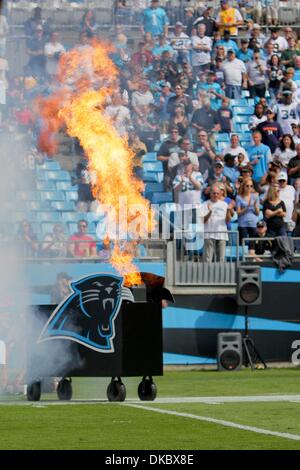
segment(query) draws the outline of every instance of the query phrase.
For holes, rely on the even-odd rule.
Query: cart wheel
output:
[[[154,401],[157,395],[157,389],[156,385],[153,381],[152,377],[147,378],[145,376],[142,381],[140,383],[138,387],[138,395],[141,401]]]
[[[38,381],[27,385],[27,400],[30,401],[39,401],[41,396],[41,383],[42,382]]]
[[[122,382],[120,378],[116,379],[112,379],[107,388],[107,397],[109,401],[114,402],[121,402],[125,401],[126,395],[126,388],[124,384]]]
[[[72,396],[72,381],[73,380],[64,378],[58,383],[57,390],[57,395],[59,399],[59,400],[63,400],[66,401],[71,400]]]

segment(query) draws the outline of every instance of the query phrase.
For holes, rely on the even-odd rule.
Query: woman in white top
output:
[[[275,150],[274,157],[274,161],[279,161],[285,169],[287,167],[289,162],[292,157],[296,156],[295,144],[293,138],[290,134],[284,134],[281,141],[280,146]]]

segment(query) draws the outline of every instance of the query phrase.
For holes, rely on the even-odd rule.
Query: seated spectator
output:
[[[292,67],[294,67],[294,62],[295,56],[300,56],[300,50],[296,48],[296,41],[294,37],[291,37],[287,40],[288,44],[288,48],[284,50],[281,56],[281,61],[283,65],[287,68]]]
[[[226,242],[228,240],[227,225],[230,221],[231,217],[231,209],[225,201],[221,200],[222,196],[221,191],[218,185],[214,184],[210,189],[210,199],[203,204],[204,222],[204,261],[207,262],[225,262]]]
[[[295,180],[300,177],[300,143],[299,143],[295,145],[296,155],[290,159],[288,163],[287,168],[288,175],[292,184],[294,184]]]
[[[176,63],[177,62],[174,62],[172,58],[172,54],[168,50],[164,50],[161,55],[161,59],[154,62],[153,65],[153,69],[156,71],[161,71],[163,74],[165,80],[171,83],[173,89],[175,85],[178,75],[178,67]]]
[[[24,257],[33,257],[37,255],[39,250],[39,246],[36,234],[33,231],[32,227],[30,223],[26,218],[20,222],[16,238],[16,240],[21,243],[17,245],[22,251]]]
[[[180,151],[172,153],[169,159],[168,163],[168,167],[173,177],[177,174],[178,166],[181,162],[182,164],[184,160],[189,160],[193,166],[193,171],[199,172],[199,163],[197,154],[191,151],[191,143],[188,137],[184,137],[180,145]]]
[[[292,133],[293,131],[292,136],[295,146],[296,146],[296,144],[300,143],[300,129],[298,121],[295,120],[295,121],[291,123]]]
[[[258,193],[254,192],[254,186],[252,180],[249,178],[244,181],[241,185],[238,196],[236,198],[236,209],[238,217],[238,224],[239,238],[241,242],[244,238],[255,237],[256,233],[256,227],[258,216],[260,212],[260,205]]]
[[[299,108],[299,104],[294,100],[292,90],[286,90],[282,92],[282,98],[280,102],[275,107],[274,111],[277,116],[277,123],[281,126],[283,133],[288,134],[292,134],[291,123],[295,121],[300,119]]]
[[[260,131],[262,136],[262,143],[270,148],[271,153],[273,154],[280,143],[280,140],[283,134],[282,128],[278,122],[274,121],[275,117],[275,113],[272,109],[268,108],[266,112],[267,119],[258,124],[256,130]]]
[[[197,138],[194,146],[193,151],[197,154],[199,163],[199,170],[203,176],[205,182],[206,181],[213,167],[213,163],[216,155],[214,150],[209,140],[207,132],[203,128],[196,133]]]
[[[176,83],[175,90],[175,96],[170,98],[168,104],[167,108],[167,112],[173,117],[175,113],[175,108],[178,104],[182,104],[184,106],[185,110],[185,115],[187,116],[193,113],[193,103],[191,97],[184,93],[184,89],[181,85],[177,84]]]
[[[78,221],[77,226],[79,231],[70,236],[69,241],[68,252],[69,256],[82,258],[87,257],[92,257],[96,256],[96,243],[93,237],[87,234],[88,224],[86,220],[83,219]]]
[[[232,111],[230,107],[230,101],[227,97],[223,96],[221,99],[221,106],[217,111],[217,119],[220,125],[220,132],[225,133],[231,133],[233,129],[233,125],[232,120],[233,115]]]
[[[46,234],[41,248],[41,255],[48,257],[67,257],[67,249],[66,238],[64,232],[64,227],[60,224],[54,224],[52,233]]]
[[[248,78],[250,95],[252,98],[265,96],[266,89],[267,69],[267,65],[265,61],[260,58],[260,53],[254,50],[253,60],[249,61],[246,67]]]
[[[294,77],[295,73],[293,68],[288,68],[284,70],[282,80],[281,80],[278,92],[278,96],[282,96],[287,92],[291,92],[292,94],[292,100],[296,102],[297,96],[297,84],[294,80]]]
[[[231,183],[235,184],[240,175],[240,171],[235,163],[236,162],[236,158],[235,156],[230,154],[226,154],[224,157],[225,166],[224,167],[224,175],[229,179]]]
[[[249,244],[249,256],[254,257],[256,254],[257,256],[253,261],[256,262],[261,262],[263,261],[259,256],[261,256],[272,251],[272,241],[264,239],[268,237],[267,230],[267,223],[263,220],[259,220],[256,225],[256,229],[255,238],[257,238],[260,240],[250,241]]]
[[[282,236],[286,236],[286,230],[284,220],[285,215],[286,217],[286,208],[284,202],[280,198],[280,188],[278,184],[270,186],[268,191],[267,196],[263,204],[263,214],[267,224],[267,228],[268,236],[273,237]]]
[[[264,113],[264,109],[261,103],[257,103],[255,106],[254,115],[250,117],[249,122],[249,129],[253,131],[254,130],[257,128],[258,124],[267,120],[267,118]]]
[[[278,161],[281,163],[282,167],[287,168],[289,162],[291,158],[295,157],[296,153],[295,146],[292,136],[289,134],[284,134],[279,145],[275,151],[274,154],[274,161]]]
[[[174,179],[173,183],[173,187],[175,192],[175,199],[184,210],[184,205],[199,205],[201,201],[201,189],[203,184],[203,180],[202,176],[200,172],[194,171],[193,165],[189,159],[185,159],[178,167],[177,174]]]
[[[56,282],[55,283],[52,287],[50,293],[50,301],[51,305],[57,305],[59,304],[69,296],[72,292],[72,290],[70,286],[70,282],[72,279],[71,275],[70,277],[66,272],[61,272],[57,274]]]
[[[223,149],[222,154],[224,157],[226,154],[230,154],[235,156],[236,158],[239,154],[243,154],[245,156],[245,160],[246,164],[249,160],[248,155],[246,151],[243,147],[240,146],[239,137],[237,134],[232,134],[230,138],[230,145],[229,145]]]
[[[261,28],[259,22],[255,22],[257,23],[254,23],[251,30],[249,39],[251,40],[255,40],[257,46],[260,50],[263,47],[266,41],[266,36],[261,32]],[[267,48],[267,44],[265,47]]]
[[[262,143],[262,135],[260,131],[254,131],[252,135],[253,140],[253,144],[248,148],[248,152],[250,163],[252,166],[254,171],[253,176],[254,181],[259,182],[266,172],[267,174],[269,161],[271,160],[271,155],[270,148]]]
[[[140,65],[143,69],[149,67],[149,66],[153,61],[153,57],[151,52],[147,49],[146,50],[146,45],[144,41],[142,41],[138,43],[138,51],[132,55],[132,64],[136,65],[136,64]]]
[[[80,32],[85,32],[89,38],[91,38],[95,36],[97,31],[98,25],[97,26],[96,16],[94,11],[89,9],[84,14],[80,22]]]
[[[279,195],[280,199],[284,202],[286,209],[286,214],[284,218],[286,232],[290,234],[293,230],[295,225],[292,219],[292,215],[296,198],[296,189],[292,186],[287,184],[287,175],[285,172],[281,172],[278,176],[278,182],[280,190]]]
[[[176,127],[178,128],[180,136],[183,137],[186,133],[188,129],[189,125],[189,121],[185,113],[185,109],[184,105],[180,103],[176,105],[174,114],[171,120],[170,121],[170,129]]]
[[[224,73],[225,91],[226,96],[231,99],[237,99],[241,98],[242,85],[247,89],[247,73],[245,64],[241,60],[237,59],[233,50],[229,50],[227,54],[227,60],[223,63],[222,68]]]
[[[46,72],[51,80],[57,75],[60,56],[65,52],[64,46],[58,41],[59,37],[57,32],[53,31],[50,36],[50,42],[45,43],[44,52],[46,59]]]
[[[186,62],[184,62],[182,66],[182,70],[179,70],[176,82],[176,84],[180,84],[184,90],[185,93],[190,96],[193,96],[196,83],[196,80],[194,76],[193,77],[193,72],[191,66]]]
[[[203,107],[195,110],[192,117],[191,122],[191,126],[198,131],[199,130],[204,129],[208,132],[218,132],[220,129],[220,125],[217,118],[217,112],[211,108],[210,100],[206,99],[203,103]]]
[[[222,39],[215,42],[214,47],[218,47],[222,46],[225,50],[225,54],[227,54],[229,50],[233,50],[236,54],[238,52],[238,48],[237,43],[233,40],[231,38],[230,31],[225,29],[224,34]]]

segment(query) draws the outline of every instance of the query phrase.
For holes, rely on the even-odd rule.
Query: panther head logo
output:
[[[52,339],[66,339],[74,341],[94,350],[101,352],[114,352],[113,340],[115,336],[115,329],[114,322],[119,311],[123,300],[134,302],[134,298],[130,290],[123,286],[123,278],[113,275],[99,274],[85,277],[75,282],[71,283],[73,293],[58,306],[53,313],[46,324],[39,338],[39,342]]]

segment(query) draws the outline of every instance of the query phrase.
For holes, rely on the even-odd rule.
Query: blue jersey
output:
[[[145,32],[150,32],[153,36],[157,36],[164,33],[165,26],[169,24],[169,21],[166,13],[164,9],[159,7],[159,8],[150,8],[145,9],[142,13],[142,23]]]
[[[252,60],[253,58],[253,50],[249,49],[245,52],[241,49],[239,49],[236,54],[237,58],[241,60],[245,63]]]
[[[260,146],[254,146],[256,145],[251,146],[247,149],[250,162],[251,163],[256,160],[258,160],[258,163],[253,165],[252,166],[254,172],[253,175],[253,180],[257,182],[268,172],[268,164],[271,159],[271,155],[270,148],[263,144],[258,145]]]
[[[215,82],[214,82],[210,84],[206,83],[200,83],[197,87],[197,92],[200,90],[205,90],[207,93],[210,100],[211,108],[216,111],[220,108],[222,103],[220,98],[219,98],[215,95],[214,94],[209,92],[210,88],[219,94],[224,95],[224,93],[219,84]]]

